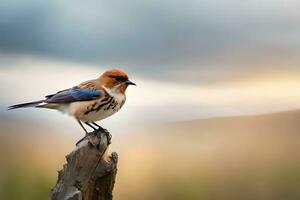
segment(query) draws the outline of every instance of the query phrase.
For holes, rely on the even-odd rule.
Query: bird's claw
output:
[[[93,132],[90,132],[86,133],[86,135],[78,141],[76,142],[76,146],[78,146],[82,141],[86,140],[90,143],[93,144],[93,141],[92,143],[91,138],[93,134]]]
[[[108,146],[110,143],[111,145],[111,140],[112,136],[108,130],[104,128],[100,127],[98,127],[97,132],[98,133],[96,134],[103,133],[106,135],[107,139]]]
[[[97,130],[101,132],[105,132],[103,133],[108,132],[108,130],[104,128],[99,126]]]
[[[111,140],[112,136],[108,130],[103,128],[100,130],[100,131],[106,135],[107,139],[108,145],[111,144]]]

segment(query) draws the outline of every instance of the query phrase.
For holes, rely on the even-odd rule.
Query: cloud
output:
[[[124,66],[138,73],[144,77],[176,81],[200,83],[207,80],[216,81],[220,78],[219,74],[226,72],[223,76],[231,76],[241,72],[256,71],[262,67],[256,68],[248,64],[262,61],[297,58],[299,50],[300,40],[298,2],[293,0],[285,1],[284,6],[280,0],[269,0],[245,2],[236,0],[226,0],[212,1],[204,0],[194,1],[190,0],[186,1],[173,0],[163,1],[143,1],[129,0],[99,1],[93,0],[72,2],[65,0],[41,1],[29,0],[9,1],[1,1],[0,12],[0,51],[22,53],[57,58],[75,62],[88,63],[101,66],[116,65]],[[188,71],[189,76],[185,76]]]
[[[300,83],[299,73],[278,71],[276,74],[257,74],[251,77],[236,79],[215,84],[206,84],[176,83],[171,81],[150,79],[140,76],[136,73],[130,73],[130,78],[139,85],[138,86],[129,88],[127,92],[127,101],[123,109],[108,120],[100,121],[104,126],[113,127],[118,124],[117,128],[124,127],[129,128],[127,124],[134,124],[135,128],[145,125],[169,121],[211,117],[216,116],[239,115],[252,114],[299,108],[300,104],[300,94],[298,87]],[[0,90],[2,97],[0,103],[0,118],[14,120],[33,120],[37,123],[63,124],[66,123],[70,125],[75,123],[72,118],[62,117],[58,113],[47,110],[40,109],[5,111],[6,106],[14,104],[42,99],[46,94],[51,94],[63,89],[69,88],[88,79],[92,79],[97,77],[103,72],[105,68],[98,69],[92,65],[82,64],[57,60],[46,60],[45,58],[31,57],[22,57],[12,62],[6,62],[7,67],[0,69]]]

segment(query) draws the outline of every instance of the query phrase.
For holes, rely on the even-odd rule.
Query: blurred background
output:
[[[114,193],[115,199],[126,200],[212,199],[225,200],[239,199],[256,200],[300,200],[300,158],[298,154],[300,147],[300,89],[300,25],[300,2],[296,0],[254,0],[250,1],[228,0],[187,0],[147,1],[121,0],[101,1],[97,0],[79,1],[56,0],[48,1],[26,0],[2,0],[0,6],[0,199],[19,200],[36,200],[47,199],[50,190],[56,182],[57,172],[65,162],[65,155],[73,149],[76,142],[84,133],[74,119],[54,111],[39,109],[24,109],[7,111],[7,106],[40,99],[47,95],[97,77],[108,68],[117,66],[126,70],[131,78],[139,86],[129,88],[127,92],[127,102],[120,112],[100,123],[113,134],[111,149],[119,154],[119,168]]]

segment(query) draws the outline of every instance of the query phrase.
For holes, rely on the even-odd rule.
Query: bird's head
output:
[[[105,72],[100,76],[100,80],[104,87],[108,89],[113,90],[116,92],[126,93],[125,92],[126,90],[129,85],[136,85],[135,83],[131,82],[128,78],[128,77],[127,73],[123,70],[115,68],[111,69],[110,69]]]

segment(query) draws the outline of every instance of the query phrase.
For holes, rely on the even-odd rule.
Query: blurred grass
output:
[[[113,136],[113,149],[120,153],[119,168],[114,194],[116,199],[127,200],[148,200],[152,199],[163,200],[179,200],[183,199],[196,200],[200,199],[215,200],[230,200],[234,199],[253,200],[300,200],[300,159],[298,155],[300,148],[300,125],[298,121],[300,117],[300,112],[289,112],[258,116],[221,118],[181,122],[149,128],[130,135],[120,136]],[[67,138],[54,132],[41,135],[31,133],[17,134],[10,130],[9,134],[1,133],[0,148],[1,163],[0,188],[0,199],[21,200],[36,200],[47,199],[49,191],[55,183],[58,170],[64,162],[64,157],[73,147],[73,139]]]
[[[54,184],[54,180],[41,172],[33,171],[32,168],[19,168],[17,167],[11,171],[9,176],[4,178],[1,182],[0,189],[1,187],[0,193],[1,199],[24,199],[22,200],[47,199],[48,197],[49,189]]]

